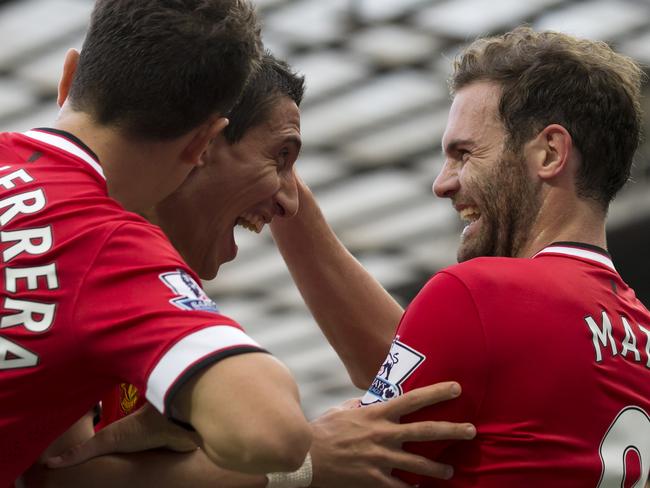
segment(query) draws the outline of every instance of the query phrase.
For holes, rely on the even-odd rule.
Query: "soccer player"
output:
[[[81,54],[72,51],[67,54],[58,98],[63,107],[53,128],[0,135],[0,307],[0,486],[5,487],[34,462],[43,450],[119,382],[134,383],[154,407],[177,421],[192,425],[197,431],[203,451],[213,463],[249,472],[291,471],[303,463],[311,441],[311,431],[300,409],[296,385],[286,369],[243,332],[236,322],[220,314],[196,282],[197,278],[159,230],[131,211],[145,211],[172,193],[198,164],[209,143],[228,125],[225,119],[260,56],[259,28],[251,5],[242,0],[98,0]],[[271,197],[268,218],[296,210]]]
[[[304,91],[303,78],[295,75],[288,66],[267,53],[248,83],[239,101],[229,114],[230,124],[213,142],[204,156],[205,164],[193,172],[180,188],[157,206],[152,217],[162,228],[199,276],[208,279],[213,278],[221,264],[234,258],[236,251],[233,236],[233,226],[236,221],[256,231],[260,231],[269,209],[265,204],[272,195],[294,214],[296,202],[292,184],[293,168],[301,145],[299,107]],[[402,441],[438,438],[468,438],[465,425],[451,426],[445,423],[397,424],[399,417],[433,401],[451,398],[450,385],[439,385],[401,398],[402,402],[378,406],[374,409],[339,409],[322,416],[312,424],[314,439],[312,447],[315,483],[321,486],[357,486],[362,483],[375,487],[400,486],[400,482],[390,477],[390,469],[397,467],[416,469],[430,475],[445,476],[444,467],[415,455],[402,452],[400,446]],[[252,488],[266,485],[266,477],[249,476],[221,470],[208,461],[203,453],[192,449],[192,443],[183,432],[164,423],[148,408],[129,417],[139,439],[128,450],[162,445],[192,452],[182,454],[160,451],[122,456],[104,456],[74,468],[53,470],[32,469],[26,477],[29,486],[111,486],[124,482],[139,484],[155,484],[160,487],[190,484],[194,487],[213,486]],[[102,427],[137,409],[143,398],[133,385],[123,384],[103,399]],[[113,425],[86,444],[73,449],[72,454],[99,455],[97,440],[104,442],[117,434]],[[72,434],[71,443],[92,435],[91,418],[85,417]],[[160,431],[172,436],[171,440],[163,437]],[[62,448],[63,438],[53,450]]]
[[[340,246],[305,187],[300,188],[301,209],[294,221],[273,223],[274,235],[308,304],[358,385],[371,385],[362,401],[366,405],[387,401],[419,386],[451,378],[463,384],[463,396],[458,401],[429,408],[406,419],[462,419],[475,423],[479,435],[470,443],[442,442],[411,446],[411,450],[454,465],[455,474],[448,487],[640,487],[647,481],[650,459],[650,314],[620,277],[606,249],[605,223],[608,205],[627,180],[639,137],[641,116],[639,102],[642,72],[635,62],[612,51],[607,45],[552,32],[540,33],[521,27],[505,35],[478,40],[465,49],[455,63],[450,85],[454,96],[443,141],[445,163],[432,188],[437,196],[449,199],[467,225],[462,233],[457,264],[436,274],[409,305],[387,353],[397,307]],[[421,486],[438,486],[405,473],[403,479]],[[345,276],[346,289],[337,291],[341,276]],[[373,321],[362,320],[369,309],[373,311]]]

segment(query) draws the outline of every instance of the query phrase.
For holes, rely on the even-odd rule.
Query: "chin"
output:
[[[196,268],[195,269],[199,277],[203,280],[211,280],[215,278],[218,272],[221,263],[204,263],[203,265]]]

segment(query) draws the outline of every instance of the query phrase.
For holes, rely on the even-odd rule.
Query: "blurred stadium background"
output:
[[[552,29],[610,42],[616,49],[650,66],[650,0],[255,0],[264,22],[264,40],[269,48],[307,76],[308,91],[302,110],[304,149],[297,166],[304,179],[313,188],[329,221],[352,252],[405,305],[434,271],[455,262],[455,250],[461,225],[448,201],[439,201],[431,195],[431,184],[441,164],[440,142],[450,101],[445,87],[451,58],[468,41],[480,35],[500,33],[525,22],[539,29]],[[237,261],[223,267],[218,279],[204,284],[224,312],[240,321],[258,340],[289,365],[300,383],[305,410],[312,417],[345,399],[358,395],[332,349],[327,345],[297,293],[267,230],[260,237],[242,230],[236,233],[240,251]],[[17,131],[51,124],[57,114],[54,94],[66,49],[81,46],[92,0],[0,0],[0,129]],[[647,305],[650,301],[650,145],[647,141],[639,151],[633,180],[612,207],[609,225],[609,245],[619,269]],[[650,102],[645,98],[646,127],[650,126]]]

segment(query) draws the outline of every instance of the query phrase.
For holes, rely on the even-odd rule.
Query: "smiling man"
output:
[[[82,50],[67,52],[57,98],[61,109],[52,126],[19,133],[0,133],[0,438],[0,486],[6,487],[38,459],[41,453],[120,381],[136,384],[152,405],[168,417],[194,425],[204,451],[211,461],[232,468],[260,473],[299,467],[308,453],[312,433],[300,409],[297,387],[288,370],[248,336],[235,321],[220,314],[198,286],[198,280],[160,230],[136,214],[154,206],[178,188],[193,169],[201,164],[201,154],[229,122],[226,117],[261,58],[260,32],[253,6],[245,0],[96,0]]]
[[[208,279],[214,277],[220,265],[234,258],[236,253],[233,232],[234,225],[242,225],[257,233],[264,223],[293,216],[298,209],[297,190],[294,167],[301,146],[299,106],[303,96],[303,78],[295,74],[287,64],[266,53],[230,115],[231,123],[203,155],[204,165],[195,170],[181,187],[150,212],[150,217],[162,227],[199,276]],[[78,466],[49,470],[37,466],[25,476],[28,487],[111,487],[121,483],[162,487],[188,485],[195,487],[259,488],[267,486],[267,478],[227,471],[214,466],[200,450],[196,450],[191,435],[166,422],[147,405],[134,385],[124,383],[103,399],[100,432],[88,442],[74,448],[59,459],[59,466],[73,464],[95,456],[117,452],[130,452],[127,456],[105,455]],[[461,392],[450,384],[440,384],[406,395],[396,402],[367,409],[334,409],[312,422],[313,484],[324,487],[365,486],[376,488],[401,488],[404,484],[390,475],[394,468],[410,469],[429,476],[449,477],[448,467],[401,450],[402,442],[437,439],[469,439],[475,434],[470,425],[428,421],[406,425],[399,425],[399,418],[423,406],[454,398]],[[46,454],[51,455],[92,436],[92,419],[86,416]],[[308,486],[306,466],[301,482],[284,473],[273,474],[274,486]],[[189,453],[176,453],[167,451],[133,452],[164,446]]]
[[[606,249],[605,223],[608,205],[627,180],[640,135],[640,88],[643,73],[637,64],[602,44],[552,32],[538,33],[523,27],[506,34],[473,42],[456,60],[451,80],[454,98],[443,140],[445,163],[433,186],[436,196],[449,199],[467,224],[461,236],[457,264],[438,272],[414,299],[394,331],[401,310],[346,251],[328,228],[308,188],[299,185],[301,207],[294,220],[273,223],[274,236],[306,301],[358,386],[371,385],[361,402],[376,405],[425,384],[453,378],[463,384],[463,397],[457,402],[425,409],[404,419],[464,419],[475,423],[479,434],[472,443],[442,442],[410,446],[411,451],[455,465],[455,475],[447,486],[592,488],[644,486],[650,469],[650,314],[617,272]],[[439,485],[403,472],[402,479],[423,487]]]
[[[172,195],[158,205],[155,211],[155,219],[191,266],[204,279],[213,279],[220,265],[235,258],[237,250],[233,232],[235,226],[239,225],[258,233],[275,218],[293,216],[299,207],[294,168],[301,146],[299,105],[303,94],[302,78],[276,75],[277,81],[262,72],[259,76],[267,76],[264,86],[280,83],[277,96],[264,98],[259,90],[248,90],[236,108],[238,113],[234,123],[228,126],[212,143],[203,157],[208,170],[200,169],[191,174],[181,190]],[[267,55],[265,63],[275,63],[277,71],[288,69]]]

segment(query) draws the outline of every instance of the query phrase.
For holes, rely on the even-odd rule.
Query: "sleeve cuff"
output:
[[[160,358],[148,377],[146,395],[148,401],[163,414],[169,415],[169,407],[175,394],[193,375],[210,365],[228,357],[240,354],[254,352],[267,352],[259,344],[238,328],[227,325],[218,325],[205,328],[192,333],[184,337],[177,342]]]

